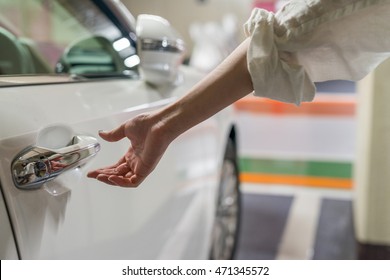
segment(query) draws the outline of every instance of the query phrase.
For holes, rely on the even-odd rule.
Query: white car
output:
[[[57,0],[47,1],[1,0],[0,8],[0,259],[209,259],[231,258],[234,253],[238,230],[240,210],[240,199],[236,151],[236,135],[232,109],[228,108],[187,132],[173,142],[155,170],[136,190],[110,186],[86,177],[88,171],[115,163],[130,146],[128,139],[113,144],[101,140],[97,134],[100,129],[109,130],[140,113],[161,108],[186,93],[191,86],[202,78],[201,74],[182,64],[184,43],[166,20],[156,16],[142,15],[135,21],[130,12],[118,0]]]

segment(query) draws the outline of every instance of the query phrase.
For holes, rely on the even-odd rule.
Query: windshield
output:
[[[109,9],[108,1],[100,0],[2,0],[0,4],[0,75],[66,74],[75,74],[90,77],[99,76],[128,75],[132,76],[137,73],[137,67],[139,63],[139,59],[136,53],[135,37],[133,32],[125,32],[132,27],[124,27],[119,25],[119,20],[114,15],[118,13]]]

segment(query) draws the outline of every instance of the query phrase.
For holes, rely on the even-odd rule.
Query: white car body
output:
[[[49,75],[41,74],[0,76],[0,184],[1,188],[0,203],[0,259],[201,259],[210,258],[211,234],[215,219],[216,203],[225,148],[229,137],[234,131],[233,116],[230,107],[185,133],[173,142],[155,170],[136,190],[109,186],[85,176],[88,171],[115,163],[131,145],[127,139],[116,143],[109,143],[99,139],[98,131],[112,129],[140,113],[158,109],[174,101],[187,92],[189,88],[201,79],[202,75],[184,65],[177,65],[177,77],[168,83],[151,85],[143,79],[126,79],[117,77],[72,81],[69,75]],[[31,190],[16,188],[13,176],[12,163],[20,152],[27,147],[37,145],[39,132],[48,127],[60,130],[67,126],[77,135],[93,136],[100,143],[100,151],[84,165],[65,172],[54,179],[46,182]],[[111,4],[124,15],[128,13],[118,1],[102,1]]]

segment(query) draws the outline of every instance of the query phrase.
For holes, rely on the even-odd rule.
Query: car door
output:
[[[180,84],[162,88],[150,86],[133,73],[125,77],[117,73],[92,75],[68,74],[65,66],[72,64],[80,66],[77,71],[88,68],[89,57],[82,56],[81,64],[77,48],[73,56],[58,56],[58,63],[52,66],[61,74],[38,72],[11,72],[0,77],[0,182],[20,259],[135,259],[204,258],[208,256],[208,248],[213,216],[213,194],[218,182],[218,168],[217,153],[210,152],[210,147],[215,147],[220,134],[217,130],[218,124],[211,120],[191,130],[176,140],[175,145],[171,146],[152,175],[137,190],[109,186],[86,177],[87,171],[114,163],[125,153],[130,143],[125,139],[116,143],[107,143],[98,138],[97,132],[102,129],[108,131],[140,113],[158,109],[173,101],[202,77],[184,66],[180,71],[185,78]],[[65,21],[63,26],[57,21],[50,27],[52,32],[70,32],[66,36],[71,37],[72,32],[64,27],[76,27],[80,20],[74,18],[75,6],[64,8],[63,3],[69,5],[75,1],[51,1],[50,9],[46,8],[40,16],[47,23],[53,23],[52,18],[58,17]],[[47,154],[68,152],[80,156],[87,150],[89,154],[82,160],[76,159],[66,171],[57,173],[47,181],[38,181],[43,175],[54,171],[53,165],[47,170]],[[115,54],[95,49],[93,56],[99,65],[92,64],[93,69],[112,67],[114,61],[124,55],[119,52]],[[94,27],[101,12],[96,4],[108,1],[83,1],[85,12],[94,13]],[[40,9],[38,5],[46,2],[38,1],[34,4],[23,4],[23,9],[34,8],[34,17]],[[9,6],[3,4],[2,10],[16,12],[17,1],[9,1]],[[60,49],[49,46],[50,40],[43,48],[49,49],[49,54],[54,56]],[[60,38],[64,52],[70,53],[73,49]],[[2,62],[4,66],[17,64],[9,57]],[[69,144],[66,137],[79,139]],[[85,38],[72,38],[79,42],[85,43]],[[121,73],[135,71],[132,69],[121,69]],[[30,57],[31,60],[38,60],[42,57]],[[35,69],[39,68],[38,62],[34,62]]]

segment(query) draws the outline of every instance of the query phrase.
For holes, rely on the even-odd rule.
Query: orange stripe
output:
[[[356,101],[352,98],[339,98],[335,97],[331,98],[328,97],[324,98],[318,97],[314,102],[305,102],[298,106],[292,104],[280,102],[268,99],[251,96],[248,96],[236,102],[235,106],[237,110],[260,114],[273,114],[280,115],[284,114],[293,115],[314,115],[337,116],[355,116]]]
[[[315,187],[337,188],[340,189],[351,189],[353,185],[353,181],[350,179],[339,178],[317,177],[304,176],[284,175],[265,174],[259,173],[241,173],[240,178],[241,182],[254,183],[281,184],[295,185]]]

